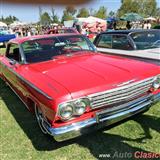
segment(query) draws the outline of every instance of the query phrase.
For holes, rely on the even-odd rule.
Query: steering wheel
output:
[[[70,47],[70,50],[75,50],[76,51],[76,50],[75,50],[76,48],[79,48],[80,50],[83,50],[82,47],[77,45],[77,46],[72,46]],[[75,48],[75,49],[74,49]]]

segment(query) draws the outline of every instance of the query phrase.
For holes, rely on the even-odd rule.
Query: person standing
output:
[[[117,24],[115,20],[113,23],[113,29],[116,30],[116,29]]]
[[[130,30],[128,29],[131,29],[130,21],[127,21],[126,28],[126,29]]]
[[[147,29],[151,29],[151,25],[150,21],[147,21]]]
[[[151,24],[148,20],[147,23],[145,20],[143,27],[143,29],[151,29]]]
[[[144,20],[143,29],[147,29],[147,22],[145,21]]]

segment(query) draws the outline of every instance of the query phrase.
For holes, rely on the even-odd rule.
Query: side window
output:
[[[13,59],[17,61],[18,62],[22,61],[21,60],[20,54],[19,51],[19,46],[16,44],[10,44],[8,47],[6,57],[10,58],[8,59]]]
[[[113,35],[112,48],[115,49],[130,50],[132,50],[133,49],[127,38],[127,36],[123,35]]]
[[[144,49],[155,48],[159,47],[159,43],[157,42],[159,42],[160,38],[160,32],[156,31],[157,32],[151,32],[147,31],[149,32],[136,33],[136,32],[131,34],[131,36],[133,40],[136,45],[137,49],[142,50]],[[155,43],[156,41],[157,43]]]
[[[99,40],[97,44],[97,47],[108,48],[112,48],[112,35],[106,34],[102,34],[99,38]]]

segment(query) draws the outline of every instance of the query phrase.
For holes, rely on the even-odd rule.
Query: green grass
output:
[[[60,143],[56,142],[50,137],[43,135],[40,130],[35,119],[34,115],[29,112],[28,111],[23,104],[17,97],[5,84],[1,79],[0,82],[0,137],[0,148],[1,146],[0,154],[1,160],[31,160],[67,160],[74,159],[78,160],[87,159],[98,159],[100,154],[109,154],[113,155],[117,151],[123,153],[127,152],[132,153],[136,151],[153,152],[160,153],[160,103],[153,106],[149,111],[142,115],[138,115],[123,123],[121,123],[109,129],[109,128],[86,135],[79,137],[75,139]]]
[[[90,134],[79,137],[75,139],[64,142],[59,143],[54,141],[53,138],[43,135],[40,130],[35,119],[34,115],[29,112],[22,103],[17,97],[5,84],[1,79],[0,82],[0,159],[3,160],[65,160],[100,159],[98,154],[109,154],[112,156],[116,151],[119,153],[124,153],[128,152],[133,154],[136,151],[151,152],[160,153],[160,103],[155,104],[157,105],[152,106],[150,110],[142,115],[138,115],[124,122],[114,126]]]
[[[5,52],[6,48],[2,47],[0,47],[0,55],[3,55]]]

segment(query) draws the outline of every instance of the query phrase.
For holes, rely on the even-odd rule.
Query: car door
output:
[[[22,80],[20,77],[19,71],[22,65],[21,62],[21,56],[20,52],[19,45],[14,43],[10,43],[12,44],[9,44],[6,52],[6,56],[3,58],[2,63],[2,74],[5,78],[6,81],[9,85],[20,97],[25,96],[23,95],[26,94],[25,86],[24,88]]]

